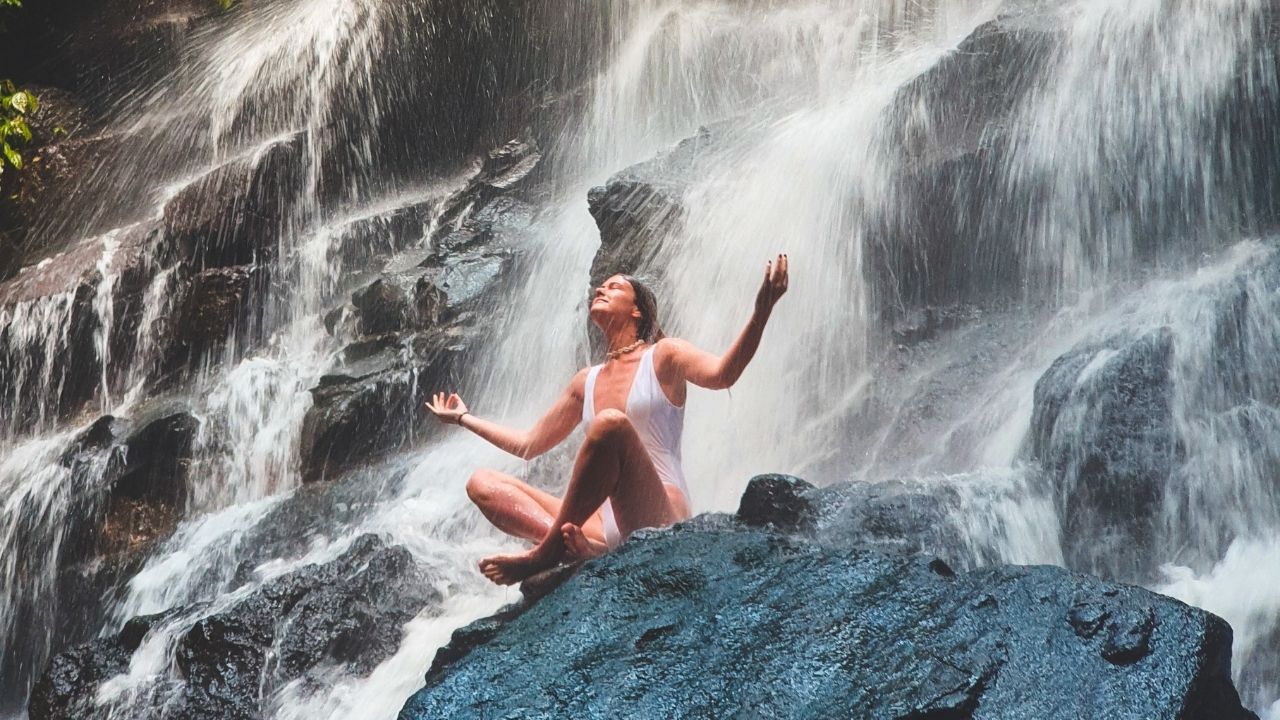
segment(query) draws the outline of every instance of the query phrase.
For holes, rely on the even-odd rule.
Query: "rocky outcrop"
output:
[[[1025,258],[1015,227],[1021,218],[1005,211],[1010,154],[1014,139],[1014,114],[1026,97],[1043,84],[1044,75],[1062,41],[1065,26],[1048,4],[1006,2],[997,18],[979,26],[952,51],[897,92],[881,131],[885,152],[895,155],[889,166],[900,168],[894,177],[893,199],[870,226],[871,236],[866,245],[874,277],[892,277],[893,283],[871,283],[877,309],[899,324],[915,312],[961,302],[992,300],[992,294],[1017,290]]]
[[[1057,359],[1036,384],[1030,453],[1050,475],[1059,518],[1062,524],[1064,554],[1070,567],[1111,577],[1138,580],[1148,578],[1158,536],[1159,508],[1168,480],[1176,469],[1178,451],[1171,407],[1172,385],[1170,374],[1173,337],[1168,331],[1157,330],[1136,338],[1124,335],[1080,347]]]
[[[461,361],[483,341],[498,290],[513,271],[534,215],[532,206],[511,190],[534,169],[540,157],[534,144],[514,140],[490,154],[468,185],[439,208],[431,225],[439,229],[423,241],[425,246],[392,257],[385,272],[351,294],[351,302],[331,313],[327,323],[335,333],[351,332],[356,338],[342,350],[337,364],[312,391],[314,403],[304,420],[303,451],[304,477],[311,480],[337,473],[365,459],[407,445],[422,421],[422,405],[435,390],[456,387],[455,371]],[[385,221],[394,228],[398,219]]]
[[[106,386],[115,391],[128,365],[114,362],[103,372],[104,354],[98,340],[106,325],[112,328],[112,343],[105,348],[109,359],[128,356],[138,309],[136,304],[147,274],[146,246],[150,240],[150,228],[139,225],[81,241],[62,252],[27,268],[0,286],[0,374],[7,380],[0,388],[0,421],[9,432],[20,432],[40,423],[46,427],[79,411]]]
[[[611,177],[605,185],[594,188],[588,194],[589,209],[600,231],[601,246],[592,263],[589,280],[594,284],[615,273],[637,274],[653,269],[653,262],[667,240],[678,232],[685,216],[684,194],[689,185],[703,174],[714,155],[720,131],[702,127],[698,134],[679,143],[674,149],[651,160],[626,169]]]
[[[320,565],[310,565],[267,581],[242,600],[225,609],[201,617],[178,638],[174,658],[183,683],[176,687],[161,684],[150,689],[156,702],[176,717],[221,719],[262,717],[264,699],[288,681],[308,679],[312,671],[337,666],[354,675],[365,675],[397,649],[403,625],[440,597],[429,573],[401,546],[387,546],[373,535],[360,536],[339,558]],[[100,682],[128,667],[128,658],[152,628],[169,619],[205,612],[199,607],[169,610],[164,616],[132,619],[118,635],[84,645],[57,656],[33,691],[30,707],[31,720],[100,717],[92,702]]]
[[[158,403],[129,420],[104,415],[75,434],[57,455],[54,468],[33,468],[53,486],[31,495],[13,497],[26,521],[11,550],[19,558],[16,575],[25,581],[6,589],[6,642],[0,652],[0,686],[28,689],[52,654],[94,637],[131,576],[136,573],[158,543],[172,534],[186,502],[188,473],[197,421],[175,404]],[[49,513],[49,504],[66,506],[63,515]],[[45,491],[59,498],[51,502]]]
[[[163,615],[132,618],[117,635],[91,642],[55,656],[31,697],[28,711],[31,718],[71,717],[92,706],[98,684],[127,671],[131,654],[138,648],[148,632],[167,617]]]
[[[530,606],[517,606],[458,631],[428,670],[425,688],[408,700],[399,718],[504,717],[514,712],[528,718],[608,715],[640,718],[756,715],[772,717],[975,718],[1063,717],[1244,719],[1256,717],[1242,707],[1230,680],[1231,629],[1219,618],[1138,588],[1108,583],[1053,567],[992,567],[958,574],[936,559],[821,543],[759,530],[733,529],[696,519],[672,530],[642,532],[611,554],[586,564],[576,576]],[[791,524],[790,511],[765,524]]]
[[[196,269],[262,263],[273,257],[277,249],[296,195],[301,191],[303,137],[299,135],[286,140],[271,144],[251,156],[218,167],[182,188],[164,207],[165,242],[169,251],[188,262]]]
[[[161,366],[173,369],[193,367],[201,360],[221,350],[233,338],[244,340],[251,337],[261,313],[262,290],[268,274],[261,265],[239,265],[206,269],[180,281],[171,321],[171,337]]]
[[[963,528],[956,527],[950,508],[955,505],[954,490],[939,482],[928,485],[898,481],[842,483],[819,489],[801,479],[784,475],[762,475],[750,480],[734,519],[743,525],[806,537],[826,547],[853,547],[907,555],[934,555],[958,566],[970,565],[975,559],[963,540]]]

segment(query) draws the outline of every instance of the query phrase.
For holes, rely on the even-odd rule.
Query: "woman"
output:
[[[782,255],[767,264],[751,319],[725,354],[718,357],[681,340],[661,336],[653,293],[636,279],[622,274],[609,277],[593,292],[589,318],[603,331],[609,349],[603,364],[580,370],[550,410],[527,431],[520,431],[474,416],[457,394],[436,393],[428,407],[442,422],[460,425],[503,450],[529,460],[561,443],[579,423],[586,425],[586,437],[578,453],[565,496],[560,500],[511,476],[488,469],[477,470],[467,482],[468,495],[490,521],[504,532],[536,543],[527,553],[489,557],[480,562],[481,573],[495,583],[512,585],[569,557],[590,557],[606,552],[639,528],[668,526],[690,516],[689,497],[680,463],[680,441],[688,382],[708,389],[727,389],[737,380],[753,356],[773,307],[788,287],[788,258]]]

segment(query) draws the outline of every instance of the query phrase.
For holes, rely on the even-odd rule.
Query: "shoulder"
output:
[[[581,369],[573,376],[568,388],[568,393],[576,398],[582,398],[585,394],[585,387],[588,376],[592,368],[589,366]]]
[[[658,340],[655,344],[653,350],[653,359],[656,369],[661,371],[679,363],[681,359],[692,345],[683,339],[669,337]]]

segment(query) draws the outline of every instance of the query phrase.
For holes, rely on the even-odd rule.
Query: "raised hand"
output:
[[[448,424],[460,424],[461,416],[469,411],[457,393],[447,395],[443,392],[438,392],[433,395],[431,402],[426,404],[426,408],[432,412],[441,422]]]
[[[766,264],[763,282],[757,294],[755,307],[758,313],[768,313],[786,291],[788,286],[788,258],[786,254],[778,254],[776,261],[770,261]]]

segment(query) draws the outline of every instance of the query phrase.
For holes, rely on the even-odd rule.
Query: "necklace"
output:
[[[636,341],[624,347],[615,350],[607,351],[606,356],[607,360],[613,360],[631,352],[641,347],[644,343],[644,339],[637,339]]]

